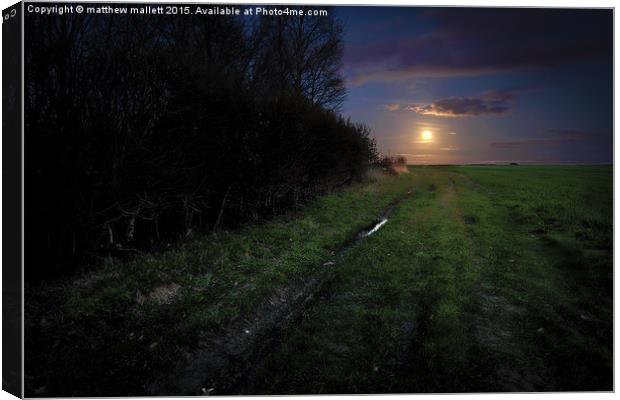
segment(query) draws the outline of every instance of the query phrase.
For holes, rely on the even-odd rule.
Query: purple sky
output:
[[[613,81],[612,10],[443,8],[391,7],[341,7],[331,10],[344,25],[345,41],[343,71],[347,80],[348,97],[343,108],[344,114],[371,127],[380,151],[385,154],[404,154],[410,163],[534,162],[539,163],[611,163],[613,159]],[[422,140],[422,131],[432,131],[432,140]]]

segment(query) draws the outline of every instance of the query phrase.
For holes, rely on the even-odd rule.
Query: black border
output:
[[[22,28],[23,24],[22,3],[20,2],[2,11],[2,54],[3,58],[2,73],[2,128],[3,160],[2,164],[3,192],[3,224],[2,285],[2,371],[2,389],[15,396],[22,398],[23,365],[22,360],[22,311],[23,307],[22,262],[22,188],[22,105],[23,101],[22,84]]]

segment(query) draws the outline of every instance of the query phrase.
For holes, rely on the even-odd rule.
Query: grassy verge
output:
[[[145,393],[145,386],[153,376],[170,368],[196,346],[201,337],[216,334],[238,319],[250,319],[259,304],[288,282],[309,276],[353,234],[373,221],[385,206],[412,188],[411,175],[397,177],[386,177],[371,183],[358,185],[320,199],[296,215],[287,215],[261,226],[248,227],[240,232],[209,235],[165,253],[144,255],[129,263],[115,263],[69,281],[27,288],[26,295],[26,386],[28,395],[125,395]]]

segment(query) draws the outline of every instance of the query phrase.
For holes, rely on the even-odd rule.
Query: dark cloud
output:
[[[515,141],[495,142],[491,142],[490,146],[494,148],[499,148],[503,149],[508,148],[514,148],[526,146],[537,145],[552,145],[559,144],[565,140],[559,139],[526,139],[524,140]]]
[[[511,109],[513,100],[515,96],[515,92],[509,91],[489,91],[475,97],[453,97],[437,100],[429,104],[413,104],[407,105],[389,104],[384,107],[389,111],[393,111],[406,110],[415,112],[419,114],[446,117],[476,116],[483,115],[500,115],[505,113]]]
[[[443,8],[426,10],[425,15],[437,22],[435,29],[427,34],[349,46],[345,50],[345,68],[352,84],[378,80],[393,80],[424,76],[448,76],[488,74],[534,68],[552,67],[603,54],[612,55],[612,10],[524,9]]]
[[[549,134],[555,135],[565,139],[566,140],[578,140],[586,138],[584,137],[595,135],[594,133],[577,130],[569,129],[549,129],[545,131],[548,135]]]
[[[551,146],[569,142],[579,141],[592,136],[597,136],[594,133],[577,130],[565,129],[549,129],[544,132],[551,137],[544,138],[526,139],[515,141],[491,142],[490,146],[494,148],[513,148],[536,145],[539,146]]]

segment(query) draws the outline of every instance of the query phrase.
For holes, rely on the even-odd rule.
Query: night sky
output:
[[[331,10],[344,26],[344,50],[343,71],[347,80],[348,96],[343,108],[343,114],[370,126],[382,154],[405,155],[411,164],[512,162],[529,163],[611,163],[613,159],[613,23],[612,10],[355,7],[340,7]]]

